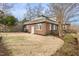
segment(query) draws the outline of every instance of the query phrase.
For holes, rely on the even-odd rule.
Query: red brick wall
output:
[[[46,23],[46,34],[50,34],[51,32],[50,27],[50,23]]]
[[[25,31],[29,32],[30,34],[31,30],[31,25],[26,25],[25,25],[24,29],[25,27]],[[26,27],[28,26],[28,28]]]
[[[50,34],[50,24],[45,22],[46,23],[42,23],[42,25],[41,30],[36,29],[35,26],[37,24],[27,25],[29,28],[28,27],[28,32],[32,33],[31,32],[31,26],[34,26],[35,30],[34,28],[34,33],[36,34],[45,35]]]
[[[34,32],[37,34],[44,35],[46,34],[46,23],[42,23],[42,26],[40,30],[37,29],[36,28]]]
[[[45,35],[50,34],[50,24],[48,23],[42,23],[42,29],[40,30],[36,30],[35,28],[35,33],[38,34]]]

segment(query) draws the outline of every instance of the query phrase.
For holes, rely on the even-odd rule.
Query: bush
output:
[[[75,36],[74,36],[71,34],[68,34],[64,35],[64,36],[63,40],[64,38],[64,42],[66,42],[66,43],[74,40]]]
[[[79,57],[79,45],[72,44],[75,42],[74,39],[75,37],[76,39],[76,36],[72,34],[66,34],[63,39],[65,43],[64,43],[63,47],[59,50],[57,51],[55,55],[59,55],[68,56],[77,56],[78,55]]]

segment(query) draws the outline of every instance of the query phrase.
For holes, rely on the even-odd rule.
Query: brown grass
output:
[[[2,32],[2,36],[4,36],[4,37],[3,41],[8,50],[10,50],[12,52],[11,55],[24,55],[22,56],[26,55],[24,56],[29,55],[33,56],[32,55],[34,56],[39,55],[49,55],[54,54],[61,46],[62,48],[62,46],[64,42],[60,39],[56,37],[52,36],[45,36],[37,35],[22,33],[5,33],[7,34],[3,33]]]

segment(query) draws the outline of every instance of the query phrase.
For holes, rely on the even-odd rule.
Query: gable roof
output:
[[[23,23],[26,24],[32,24],[45,22],[56,24],[57,24],[55,19],[46,17],[39,17],[37,18],[36,18],[30,21]]]

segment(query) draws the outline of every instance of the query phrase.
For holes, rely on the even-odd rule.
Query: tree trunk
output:
[[[57,18],[58,24],[58,29],[59,37],[62,38],[63,38],[63,15],[61,14],[59,14]]]
[[[63,29],[62,24],[58,24],[58,30],[60,39],[61,38],[63,37]]]

